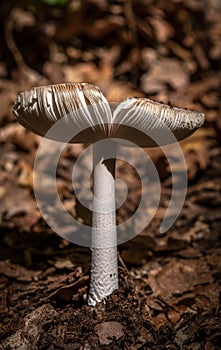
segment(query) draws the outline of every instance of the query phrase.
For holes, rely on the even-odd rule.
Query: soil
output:
[[[221,172],[221,65],[221,6],[219,0],[155,1],[100,1],[96,0],[76,1],[23,1],[0,2],[0,29],[2,39],[0,45],[0,258],[0,350],[25,349],[73,349],[87,350],[94,349],[167,349],[216,350],[221,349],[221,214],[220,178]],[[188,178],[188,188],[184,205],[176,221],[168,231],[161,233],[159,228],[169,201],[173,182],[180,178],[172,179],[170,166],[164,153],[158,148],[145,150],[152,160],[158,172],[161,184],[161,192],[159,208],[151,221],[143,232],[124,244],[119,245],[119,289],[94,308],[87,305],[87,298],[90,276],[90,249],[72,244],[54,233],[44,220],[36,204],[32,179],[34,160],[41,138],[20,126],[12,115],[11,109],[18,92],[36,86],[70,81],[97,84],[109,101],[119,101],[132,96],[145,97],[182,107],[203,111],[207,117],[204,126],[190,137],[180,143],[185,158]],[[70,185],[72,167],[86,145],[68,145],[62,155],[57,169],[59,194],[65,206],[73,216],[86,223],[91,221],[90,213],[81,206]],[[129,188],[126,201],[117,211],[118,221],[126,221],[136,210],[141,195],[140,182],[134,169],[126,163],[117,160],[117,176],[126,182]]]

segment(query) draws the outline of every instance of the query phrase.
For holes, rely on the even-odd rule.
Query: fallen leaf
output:
[[[37,280],[39,275],[41,274],[41,271],[34,271],[27,269],[24,267],[23,266],[11,263],[9,260],[3,260],[5,261],[0,261],[0,273],[10,278],[14,278],[19,281],[26,282],[30,282],[34,280]]]
[[[167,58],[169,59],[161,59],[155,62],[151,67],[149,71],[142,76],[141,80],[141,84],[142,88],[145,93],[155,93],[161,91],[168,83],[173,89],[177,90],[184,89],[188,85],[189,79],[186,69],[184,64],[175,59]]]
[[[84,285],[85,285],[88,280],[89,280],[89,276],[83,276],[77,281],[76,282],[66,286],[63,286],[61,287],[51,294],[50,294],[48,298],[58,300],[67,301],[65,302],[72,300],[73,296],[78,290],[80,288]]]
[[[210,273],[208,265],[202,260],[198,259],[197,260],[191,259],[186,260],[182,259],[178,260],[174,259],[167,264],[162,268],[162,270],[155,275],[149,277],[148,282],[155,295],[160,295],[164,300],[168,301],[175,295],[182,295],[182,294],[192,290],[196,286],[202,284],[209,283],[213,281],[213,279]]]

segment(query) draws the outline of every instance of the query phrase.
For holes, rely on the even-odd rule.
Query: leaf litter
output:
[[[30,2],[18,4],[2,2],[0,9],[2,41],[0,47],[0,225],[1,229],[0,264],[0,300],[0,349],[130,349],[195,349],[220,350],[221,338],[220,302],[221,298],[220,208],[221,130],[220,116],[221,106],[220,86],[221,30],[220,22],[221,8],[219,0],[193,1],[107,1],[87,0],[83,2],[71,0],[65,5]],[[159,173],[162,189],[159,209],[151,222],[142,234],[119,246],[120,289],[108,297],[106,302],[92,309],[86,305],[90,265],[90,249],[73,245],[55,235],[43,220],[35,202],[32,180],[33,162],[40,138],[17,125],[11,114],[11,107],[18,91],[42,84],[59,83],[64,81],[85,81],[99,85],[107,98],[116,101],[133,96],[143,96],[175,105],[202,110],[207,116],[205,126],[191,137],[181,143],[187,165],[188,179],[188,191],[184,206],[175,224],[164,234],[159,233],[159,227],[171,194],[171,174],[165,157],[160,150],[152,149],[148,151]],[[84,148],[80,145],[67,147],[58,166],[59,193],[67,209],[80,220],[84,217],[89,224],[92,216],[78,202],[68,181],[73,164]],[[117,175],[131,186],[126,202],[118,211],[118,220],[127,220],[140,201],[139,179],[129,166],[118,162]]]

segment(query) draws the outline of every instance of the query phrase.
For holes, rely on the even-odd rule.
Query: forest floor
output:
[[[21,2],[9,1],[0,3],[0,29],[2,39],[0,45],[0,270],[0,350],[24,349],[77,349],[85,350],[96,349],[170,349],[213,350],[221,349],[221,194],[221,88],[221,6],[219,0],[196,1],[192,0],[101,1],[95,0],[71,1],[65,6],[50,6],[43,2],[34,0]],[[199,110],[206,114],[205,126],[180,144],[186,161],[188,180],[187,196],[182,211],[173,226],[166,233],[160,233],[159,228],[170,198],[172,182],[171,172],[165,155],[158,149],[147,150],[158,171],[162,188],[159,208],[153,219],[142,234],[119,246],[119,268],[120,288],[95,308],[89,307],[86,302],[89,284],[90,264],[90,249],[72,244],[55,234],[43,219],[35,201],[32,179],[35,156],[41,138],[26,130],[15,121],[11,109],[18,92],[36,86],[63,82],[87,82],[98,85],[109,101],[119,101],[132,96],[143,96],[177,106]],[[86,220],[83,210],[74,196],[70,183],[73,164],[84,149],[83,145],[69,145],[62,155],[58,170],[60,195],[65,206],[74,216]],[[118,211],[118,217],[127,220],[135,209],[140,197],[139,182],[131,167],[117,162],[117,173],[129,186],[127,201]]]

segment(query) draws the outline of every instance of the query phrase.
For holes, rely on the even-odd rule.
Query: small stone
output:
[[[100,344],[103,345],[108,345],[115,339],[117,340],[124,336],[123,328],[121,324],[117,322],[113,321],[109,322],[104,322],[95,326],[94,329],[95,333],[98,335]]]

